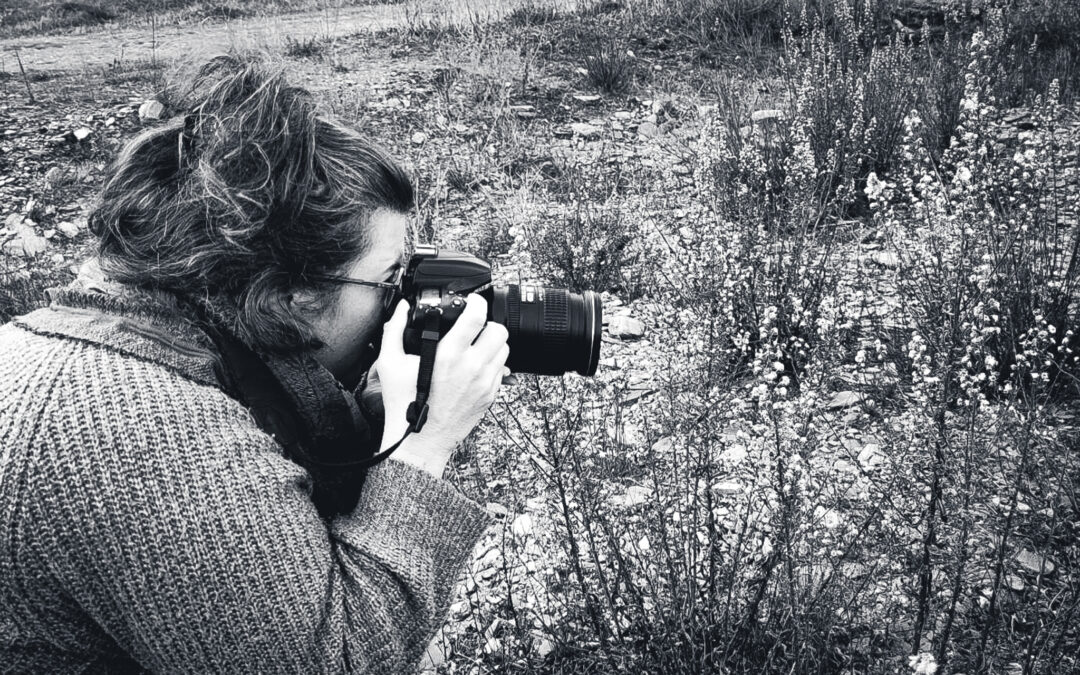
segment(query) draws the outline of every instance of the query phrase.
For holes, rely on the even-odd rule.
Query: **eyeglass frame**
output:
[[[308,280],[334,282],[375,288],[386,289],[393,291],[384,302],[383,306],[384,314],[389,315],[392,311],[401,290],[400,285],[405,273],[405,266],[401,265],[396,273],[394,282],[375,282],[338,275],[331,275],[313,274],[305,275]]]

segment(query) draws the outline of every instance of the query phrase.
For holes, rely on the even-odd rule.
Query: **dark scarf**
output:
[[[206,313],[168,293],[146,291],[116,284],[89,285],[76,283],[70,288],[51,292],[54,309],[72,308],[97,310],[102,314],[85,327],[91,334],[77,336],[130,352],[130,344],[150,340],[168,348],[165,353],[181,353],[195,364],[187,370],[214,374],[213,383],[250,410],[262,429],[276,436],[288,458],[305,468],[312,478],[312,500],[324,518],[351,511],[357,503],[366,471],[359,463],[379,450],[383,424],[380,392],[368,386],[366,376],[354,392],[347,391],[308,351],[284,356],[254,353],[223,327],[224,321],[208,319]]]

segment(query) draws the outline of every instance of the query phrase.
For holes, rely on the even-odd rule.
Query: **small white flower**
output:
[[[908,658],[909,665],[917,675],[934,675],[938,668],[935,657],[930,652],[924,652],[917,655],[913,655]]]

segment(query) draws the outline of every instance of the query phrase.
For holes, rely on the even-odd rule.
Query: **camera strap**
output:
[[[428,307],[425,312],[424,319],[424,328],[421,335],[420,352],[420,362],[417,385],[417,397],[408,407],[406,417],[411,432],[420,432],[426,422],[429,409],[427,402],[430,393],[437,346],[441,336],[440,327],[440,318],[443,311],[438,307]]]

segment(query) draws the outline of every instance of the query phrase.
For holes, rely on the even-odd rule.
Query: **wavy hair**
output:
[[[337,289],[312,281],[309,276],[337,273],[369,248],[368,226],[373,213],[382,207],[405,213],[413,207],[413,186],[402,168],[384,151],[359,132],[320,113],[310,92],[288,84],[281,70],[249,57],[223,56],[209,61],[195,76],[180,115],[139,135],[127,144],[115,162],[88,222],[97,236],[102,269],[112,280],[136,286],[171,292],[205,302],[217,315],[227,317],[235,334],[256,349],[285,352],[319,345],[305,314],[322,308]],[[295,307],[291,293],[300,288],[314,288],[323,299],[319,307]]]

